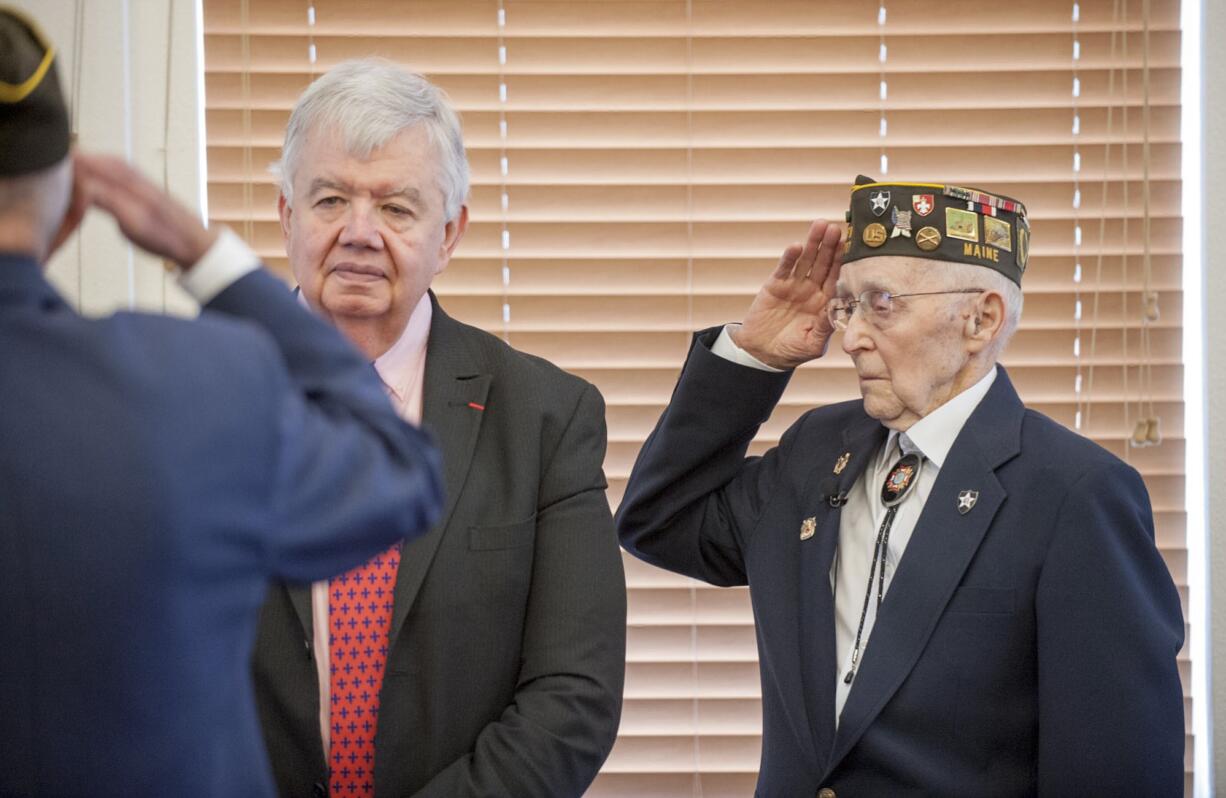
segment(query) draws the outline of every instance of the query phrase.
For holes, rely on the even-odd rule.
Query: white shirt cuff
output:
[[[193,267],[180,274],[179,282],[186,292],[202,305],[206,304],[239,279],[260,267],[260,261],[256,253],[231,230],[223,226],[218,238],[201,259]]]
[[[781,373],[785,370],[769,366],[736,345],[729,332],[730,328],[741,326],[737,324],[729,324],[724,326],[718,338],[711,347],[711,352],[723,358],[748,367],[775,373]]]

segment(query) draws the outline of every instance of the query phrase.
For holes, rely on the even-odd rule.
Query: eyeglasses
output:
[[[909,293],[905,294],[894,294],[881,290],[869,290],[862,292],[857,299],[834,298],[829,302],[826,309],[829,320],[838,330],[845,330],[849,324],[853,313],[859,308],[866,319],[879,326],[890,319],[893,307],[893,300],[901,298],[950,294],[974,294],[983,293],[986,289],[969,288],[957,290]]]

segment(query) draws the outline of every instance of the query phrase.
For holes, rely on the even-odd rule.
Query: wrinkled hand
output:
[[[762,362],[775,368],[789,369],[824,355],[834,330],[826,314],[826,306],[835,293],[835,287],[841,267],[841,225],[818,220],[812,224],[805,244],[792,244],[784,251],[776,268],[760,290],[747,312],[741,327],[732,333],[735,343]]]
[[[75,157],[76,178],[92,205],[112,214],[125,237],[138,246],[154,255],[172,261],[183,269],[188,269],[200,260],[217,238],[217,233],[206,229],[196,214],[168,195],[136,169],[118,157],[77,153]]]

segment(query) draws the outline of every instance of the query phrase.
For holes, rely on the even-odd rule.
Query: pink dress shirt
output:
[[[374,366],[394,407],[402,418],[414,424],[421,424],[426,353],[432,315],[432,304],[427,293],[421,298],[400,338],[382,355],[375,360]],[[314,653],[318,673],[320,694],[320,723],[325,759],[330,751],[330,663],[328,612],[328,581],[320,581],[312,585],[312,601]]]

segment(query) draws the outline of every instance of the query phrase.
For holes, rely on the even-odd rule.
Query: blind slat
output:
[[[250,0],[244,22],[242,0],[204,0],[209,208],[213,219],[247,233],[270,267],[288,278],[271,174],[292,103],[315,76],[344,59],[379,54],[425,73],[449,93],[461,113],[472,168],[471,225],[450,266],[433,284],[449,313],[593,381],[607,400],[609,502],[616,508],[638,450],[670,397],[693,330],[738,319],[786,244],[802,238],[812,217],[841,219],[855,174],[881,175],[881,155],[889,155],[889,178],[939,179],[1022,198],[1031,213],[1033,241],[1022,324],[1003,361],[1027,405],[1073,427],[1081,410],[1082,432],[1138,468],[1151,494],[1157,542],[1186,603],[1187,562],[1184,470],[1181,81],[1182,38],[1179,0],[1152,0],[1149,27],[1150,274],[1144,274],[1142,22],[1138,2],[1126,2],[1127,22],[1114,19],[1111,2],[1080,2],[1079,60],[1073,61],[1072,0],[986,5],[957,0],[937,14],[924,3],[890,4],[887,25],[877,26],[877,4],[778,0],[519,0],[504,4],[505,27],[498,27],[498,0],[413,0],[390,7],[382,0],[313,0],[316,25],[308,26],[304,4],[287,0]],[[761,702],[750,594],[743,587],[719,590],[626,557],[629,652],[621,738],[588,796],[743,796],[753,793],[758,762]],[[826,359],[800,368],[750,451],[762,453],[806,410],[858,396],[858,381],[836,338]],[[1145,401],[1161,419],[1162,445],[1134,449],[1128,442]],[[1148,324],[1140,316],[1148,292],[1156,292],[1160,314]],[[1191,665],[1185,649],[1179,663],[1186,685]]]

